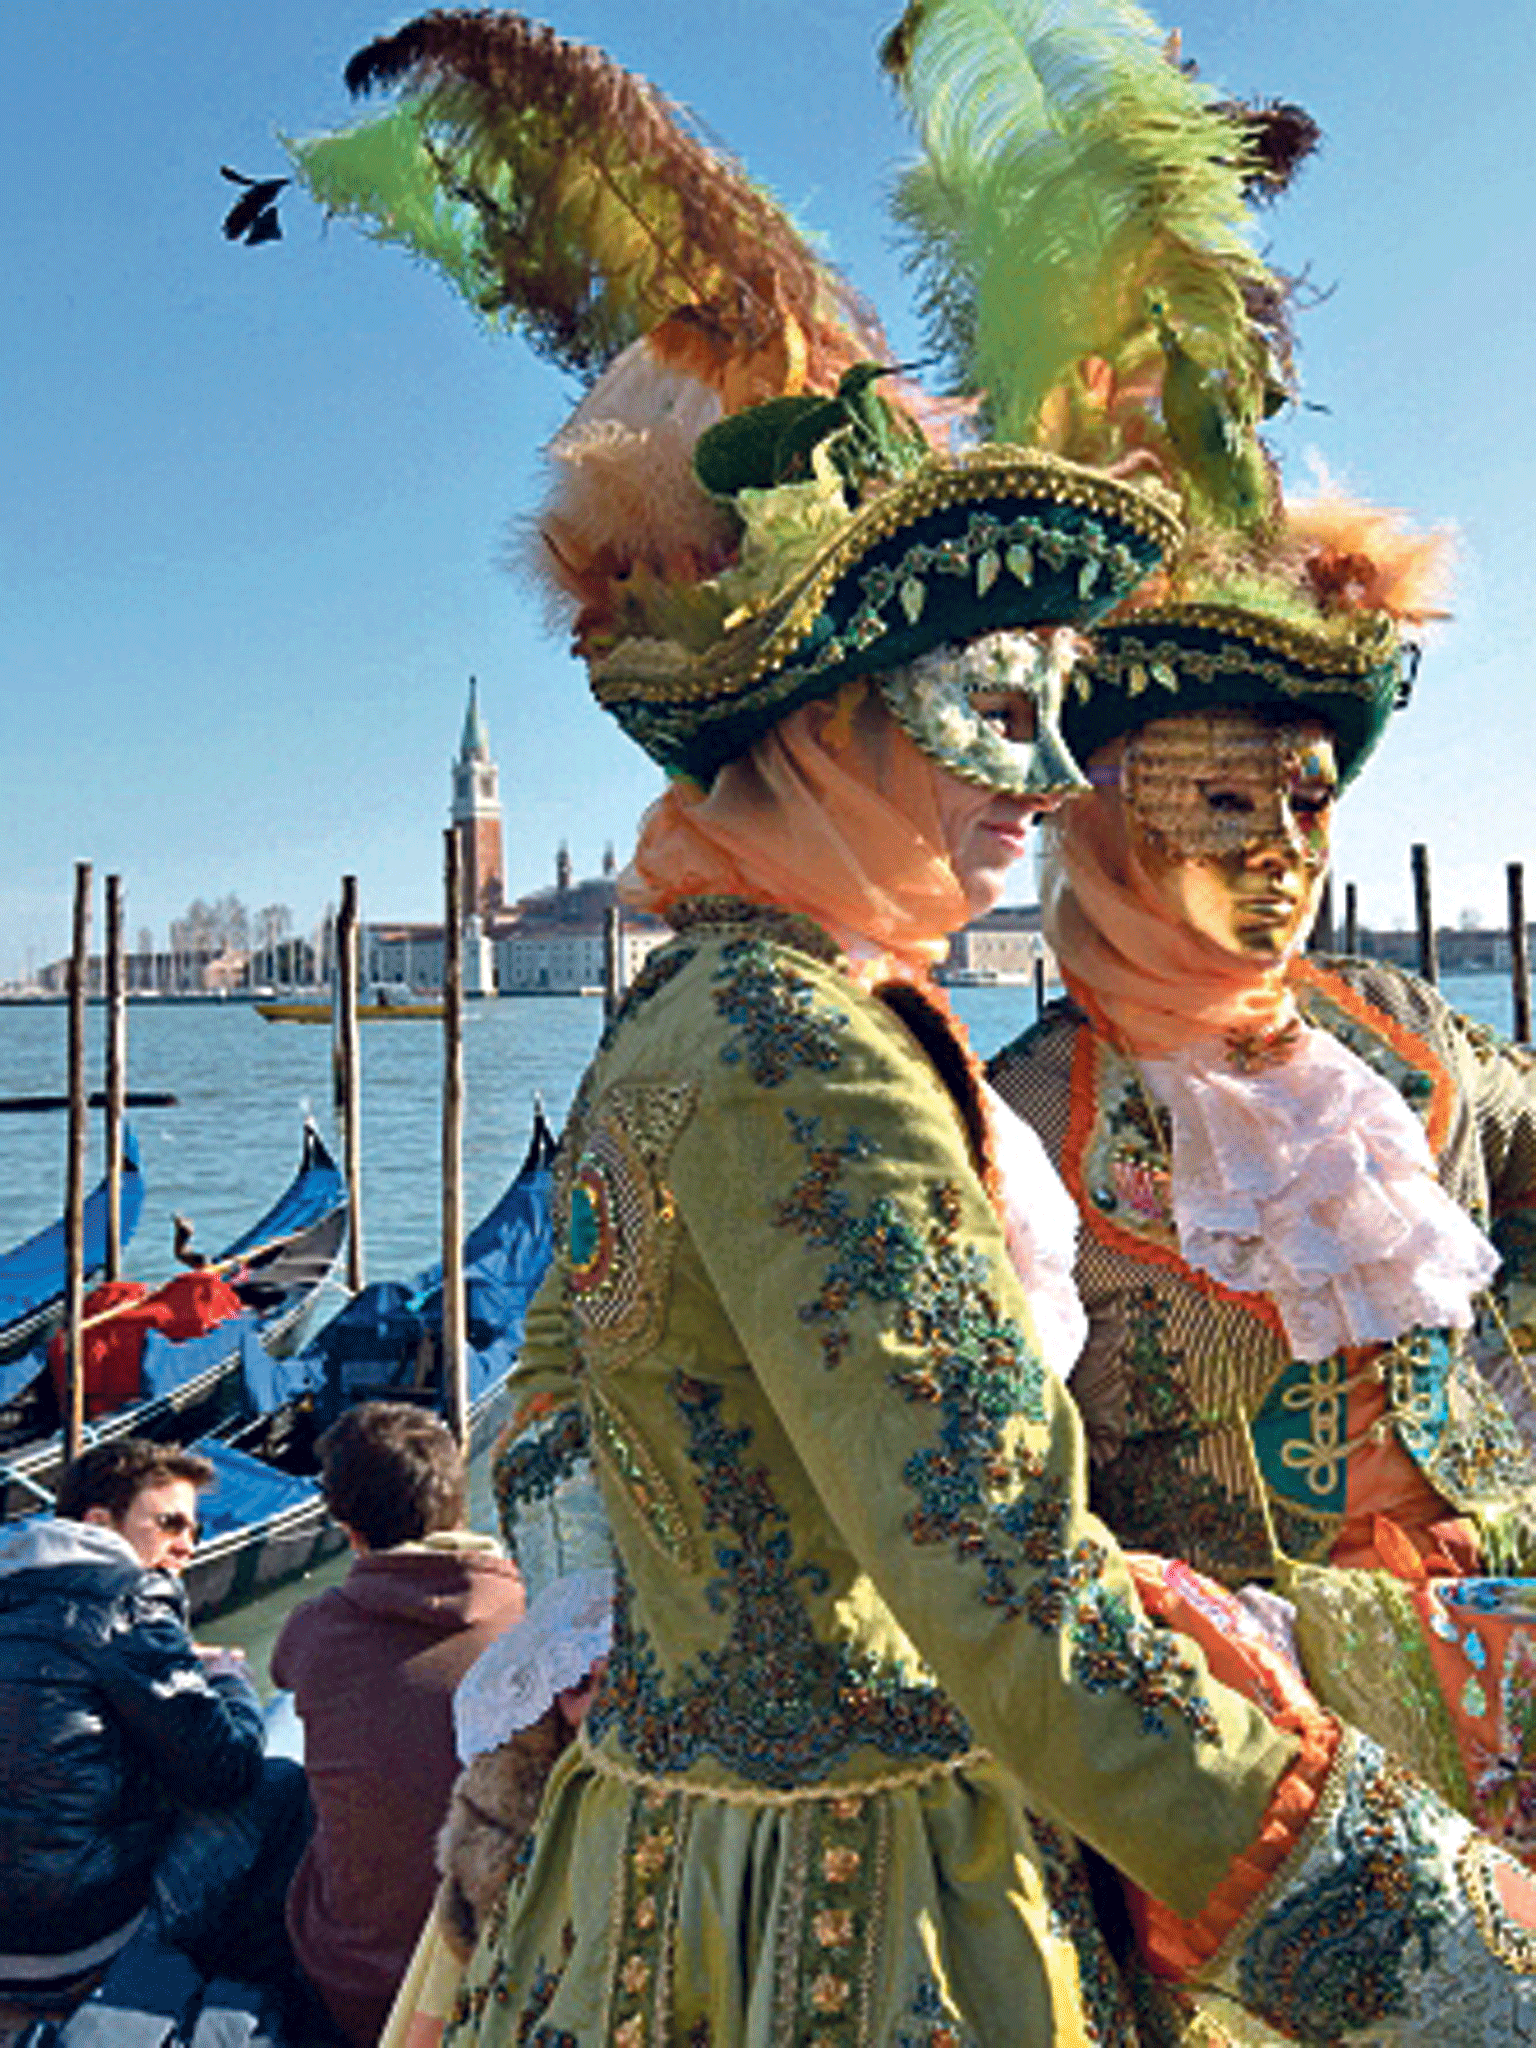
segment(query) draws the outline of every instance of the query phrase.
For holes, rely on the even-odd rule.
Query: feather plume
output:
[[[1001,438],[1039,442],[1088,462],[1156,461],[1187,492],[1196,511],[1248,529],[1273,516],[1274,482],[1257,440],[1258,421],[1284,397],[1289,359],[1284,286],[1256,255],[1244,191],[1262,170],[1251,129],[1174,61],[1152,19],[1127,0],[914,0],[883,52],[910,107],[926,153],[897,191],[894,210],[909,239],[933,339],[964,390],[986,393],[988,427]]]
[[[518,15],[433,11],[356,53],[346,69],[354,93],[394,87],[403,95],[396,113],[343,135],[289,145],[301,173],[323,205],[367,217],[378,237],[402,242],[442,270],[486,320],[518,327],[539,352],[589,378],[635,341],[686,309],[710,344],[710,379],[722,389],[744,362],[759,364],[758,385],[778,373],[781,389],[832,390],[843,371],[862,358],[889,359],[876,316],[810,247],[777,202],[695,133],[686,116],[644,79]]]
[[[1287,557],[1292,560],[1324,615],[1377,610],[1414,626],[1450,616],[1445,608],[1454,554],[1454,538],[1447,531],[1414,532],[1401,513],[1351,499],[1325,479],[1315,499],[1288,502],[1281,543]]]

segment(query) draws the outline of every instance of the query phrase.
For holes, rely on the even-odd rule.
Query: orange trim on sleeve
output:
[[[1274,1715],[1272,1724],[1301,1738],[1298,1753],[1280,1776],[1254,1842],[1234,1858],[1197,1918],[1185,1921],[1147,1894],[1126,1884],[1128,1906],[1142,1953],[1155,1975],[1175,1980],[1187,1978],[1209,1961],[1282,1868],[1313,1816],[1332,1767],[1342,1733],[1341,1725],[1318,1709],[1304,1716],[1288,1711]]]
[[[1316,1702],[1299,1673],[1242,1612],[1232,1595],[1179,1562],[1129,1552],[1125,1555],[1145,1612],[1197,1643],[1214,1678],[1254,1702],[1274,1726],[1299,1737],[1300,1748],[1278,1779],[1255,1840],[1234,1858],[1198,1916],[1187,1921],[1127,1881],[1127,1901],[1143,1955],[1155,1974],[1175,1980],[1188,1977],[1211,1958],[1277,1874],[1315,1812],[1340,1742],[1341,1725]]]

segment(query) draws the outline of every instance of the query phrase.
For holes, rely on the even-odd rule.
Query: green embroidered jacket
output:
[[[532,1311],[516,1382],[520,1416],[499,1480],[513,1544],[521,1503],[549,1495],[586,1453],[595,1461],[620,1566],[614,1650],[584,1735],[598,1766],[625,1780],[771,1804],[811,1788],[866,1787],[990,1755],[1021,1783],[1030,1806],[1093,1844],[1162,1900],[1193,1913],[1254,1833],[1292,1744],[1209,1676],[1192,1646],[1145,1621],[1113,1539],[1084,1509],[1084,1447],[1074,1403],[1042,1366],[964,1112],[918,1040],[944,1028],[935,1011],[919,1031],[845,975],[836,946],[809,922],[742,906],[703,905],[673,943],[651,959],[585,1080],[564,1139],[557,1179],[556,1261]],[[1026,1839],[1000,1855],[999,1886],[1018,1856],[1039,1861]]]
[[[1255,1465],[1281,1547],[1294,1558],[1325,1559],[1345,1516],[1348,1467],[1345,1358],[1307,1365],[1292,1360],[1275,1314],[1263,1300],[1224,1294],[1181,1260],[1169,1199],[1169,1130],[1135,1063],[1096,1034],[1074,1004],[1059,1003],[992,1062],[991,1077],[1002,1097],[1038,1130],[1084,1216],[1076,1275],[1091,1333],[1071,1383],[1091,1442],[1093,1504],[1124,1543],[1180,1556],[1230,1584],[1268,1575],[1272,1562]],[[1498,1284],[1512,1321],[1527,1322],[1536,1293],[1536,1067],[1530,1055],[1454,1013],[1435,989],[1387,963],[1313,958],[1298,969],[1296,997],[1307,1020],[1333,1034],[1396,1086],[1424,1121],[1443,1186],[1493,1239],[1504,1260]],[[1383,1356],[1391,1428],[1434,1489],[1481,1528],[1490,1569],[1529,1569],[1536,1552],[1536,1469],[1478,1361],[1502,1351],[1491,1316],[1478,1341],[1442,1331],[1413,1331]],[[1500,1386],[1524,1379],[1504,1360]]]

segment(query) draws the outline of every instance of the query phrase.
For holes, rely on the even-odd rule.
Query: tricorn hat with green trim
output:
[[[1164,717],[1221,707],[1239,707],[1321,721],[1333,735],[1341,781],[1348,782],[1365,762],[1406,692],[1405,651],[1393,620],[1383,612],[1358,612],[1305,625],[1232,603],[1175,602],[1142,609],[1096,630],[1091,658],[1072,677],[1061,713],[1062,734],[1080,762],[1113,739]]]
[[[745,489],[731,499],[745,530],[737,562],[690,596],[694,617],[717,596],[719,631],[708,640],[633,636],[589,653],[593,692],[637,741],[665,766],[704,782],[791,710],[863,675],[893,676],[892,709],[927,752],[974,780],[1008,786],[1006,760],[989,760],[980,724],[966,719],[963,688],[922,692],[904,687],[912,666],[938,650],[1021,629],[1086,626],[1121,602],[1178,540],[1180,524],[1167,494],[1119,482],[1075,464],[1025,449],[989,445],[955,460],[925,459],[848,507],[829,462],[812,482]],[[998,687],[997,681],[973,665],[970,687]],[[1056,708],[1036,695],[1042,725]]]

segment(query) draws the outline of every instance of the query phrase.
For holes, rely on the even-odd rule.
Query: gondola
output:
[[[410,1400],[442,1411],[442,1270],[427,1268],[412,1284],[378,1283],[363,1290],[298,1354],[273,1368],[263,1395],[264,1412],[201,1437],[193,1447],[213,1462],[217,1480],[199,1501],[204,1535],[185,1577],[193,1619],[203,1623],[271,1590],[343,1548],[346,1540],[327,1513],[315,1475],[314,1440],[344,1407],[368,1398]],[[528,1151],[512,1183],[465,1241],[471,1458],[491,1445],[509,1410],[508,1376],[521,1348],[525,1313],[552,1256],[551,1189],[555,1140],[538,1106]]]
[[[175,1343],[153,1329],[145,1334],[139,1368],[140,1395],[87,1424],[88,1443],[132,1435],[184,1442],[248,1412],[247,1386],[264,1387],[274,1363],[294,1348],[322,1287],[335,1270],[345,1236],[347,1207],[343,1178],[314,1124],[306,1119],[300,1165],[288,1187],[262,1217],[221,1251],[210,1264],[225,1272],[245,1311],[196,1337]],[[40,1350],[33,1350],[30,1377],[0,1413],[0,1519],[8,1520],[50,1505],[64,1455],[56,1390]]]
[[[66,1280],[65,1230],[62,1219],[0,1256],[0,1405],[11,1396],[6,1380],[19,1378],[18,1363],[43,1342],[63,1315]],[[105,1268],[107,1243],[108,1191],[105,1177],[85,1200],[83,1211],[83,1260],[87,1284]],[[145,1193],[137,1143],[132,1131],[125,1126],[120,1201],[121,1243],[126,1247],[138,1223]]]

